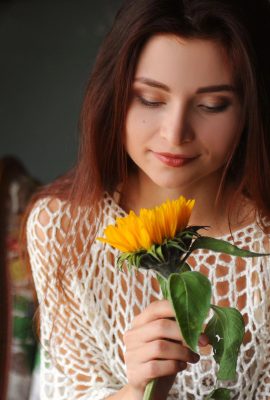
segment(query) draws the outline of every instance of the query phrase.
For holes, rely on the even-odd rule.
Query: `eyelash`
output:
[[[229,103],[225,103],[217,106],[208,106],[201,104],[198,107],[203,109],[205,112],[210,113],[219,113],[224,111],[228,108],[230,104]],[[145,106],[151,108],[156,108],[161,106],[165,104],[164,102],[160,101],[150,101],[141,96],[137,96],[139,95],[136,96],[140,103]]]
[[[198,106],[207,112],[210,113],[217,113],[225,111],[229,106],[229,103],[226,103],[216,106],[211,107],[211,106],[200,105]]]
[[[158,101],[149,101],[145,99],[145,98],[141,96],[137,96],[137,98],[141,104],[142,104],[147,107],[154,108],[158,107],[165,104],[164,102]]]

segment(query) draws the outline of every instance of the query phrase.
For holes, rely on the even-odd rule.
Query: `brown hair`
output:
[[[57,197],[68,202],[74,210],[79,206],[85,206],[94,212],[105,190],[112,195],[119,183],[125,183],[132,166],[124,148],[125,120],[129,104],[131,89],[138,60],[143,47],[151,36],[161,33],[173,34],[188,38],[199,38],[219,41],[227,51],[235,71],[235,78],[242,101],[246,122],[240,141],[236,143],[224,172],[221,188],[230,180],[234,181],[237,188],[236,197],[243,193],[253,201],[263,226],[265,216],[270,217],[270,128],[269,124],[270,66],[270,56],[267,51],[270,28],[270,6],[267,0],[239,0],[127,0],[116,16],[112,29],[105,38],[100,50],[86,90],[80,121],[81,139],[77,163],[73,169],[53,183],[43,188],[33,198],[25,215],[23,242],[26,243],[26,222],[28,215],[37,199],[46,196]],[[57,273],[57,289],[69,303],[63,285],[66,268],[60,262]],[[70,239],[68,234],[65,240],[65,250],[72,259],[72,248]]]
[[[224,184],[229,179],[234,179],[238,188],[238,193],[243,192],[253,201],[260,217],[270,215],[270,133],[269,128],[270,58],[266,50],[270,31],[270,6],[268,0],[259,0],[255,3],[250,0],[134,0],[126,1],[116,16],[113,26],[102,44],[86,91],[80,119],[81,140],[77,164],[73,170],[41,191],[38,196],[52,195],[67,199],[75,206],[85,204],[94,206],[102,196],[103,190],[112,194],[119,183],[127,179],[130,164],[123,145],[123,138],[125,127],[125,119],[128,107],[131,87],[139,55],[146,41],[155,33],[170,33],[190,38],[201,38],[219,41],[223,44],[233,64],[246,118],[245,128],[239,143],[236,142],[224,175]]]

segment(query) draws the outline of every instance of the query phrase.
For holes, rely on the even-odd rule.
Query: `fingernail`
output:
[[[187,363],[185,362],[180,361],[179,364],[180,369],[183,370],[187,368]]]
[[[196,363],[197,362],[200,360],[200,355],[196,353],[193,353],[191,359],[192,357],[192,362]]]
[[[200,336],[199,339],[199,345],[204,346],[208,344],[209,342],[209,341],[208,337],[204,334]]]

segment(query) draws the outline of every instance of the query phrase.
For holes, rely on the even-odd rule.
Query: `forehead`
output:
[[[135,74],[136,78],[144,77],[158,80],[170,87],[177,88],[194,88],[204,86],[219,84],[233,84],[233,69],[226,51],[221,44],[215,41],[203,39],[189,39],[167,34],[160,34],[150,38],[143,48],[139,58]]]

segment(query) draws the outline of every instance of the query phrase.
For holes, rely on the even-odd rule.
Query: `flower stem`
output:
[[[152,400],[153,398],[153,397],[157,382],[157,379],[153,379],[153,380],[149,382],[146,386],[144,393],[143,400]]]

